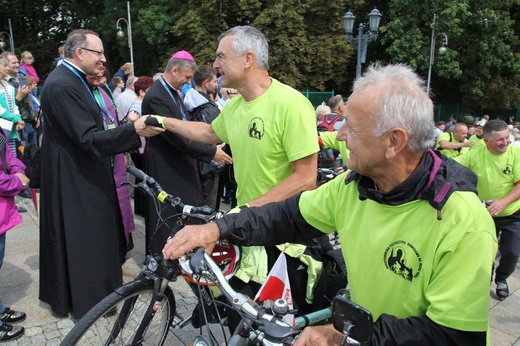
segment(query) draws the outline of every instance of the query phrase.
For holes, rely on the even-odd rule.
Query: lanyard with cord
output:
[[[105,125],[105,129],[109,129],[114,127],[114,119],[102,106],[96,97],[93,91],[87,84],[84,78],[83,79],[76,69],[65,60],[61,63],[70,70],[80,79],[91,95],[96,103],[97,104],[104,121]],[[114,165],[114,156],[110,154],[110,162],[112,168]]]
[[[114,123],[114,119],[103,107],[95,96],[92,90],[87,84],[84,78],[82,78],[78,71],[71,65],[65,60],[62,64],[63,64],[70,70],[80,79],[84,86],[85,86],[96,103],[104,120],[107,125],[109,124],[113,124]]]
[[[183,109],[181,105],[177,103],[177,102],[169,87],[167,85],[163,77],[161,76],[159,79],[166,90],[167,91],[174,102],[174,103],[179,109],[180,110],[183,121],[187,121],[187,119]]]

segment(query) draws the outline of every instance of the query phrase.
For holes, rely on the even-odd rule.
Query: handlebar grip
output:
[[[144,181],[148,179],[150,177],[147,175],[142,171],[134,166],[127,166],[126,171],[138,179]]]
[[[148,116],[145,120],[145,122],[144,122],[146,125],[158,127],[162,128],[163,126],[159,123],[158,119],[152,116]]]
[[[198,207],[192,207],[191,211],[189,212],[194,213],[201,213],[207,215],[208,215],[212,214],[214,210],[208,206],[206,205]]]

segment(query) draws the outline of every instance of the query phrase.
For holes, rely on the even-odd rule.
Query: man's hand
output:
[[[21,120],[17,122],[15,126],[15,130],[18,131],[19,131],[23,130],[25,126],[25,122]]]
[[[152,137],[165,131],[163,128],[159,127],[151,126],[146,126],[145,121],[148,116],[142,116],[142,117],[138,119],[133,123],[135,128],[136,133],[141,136],[148,137]]]
[[[24,189],[28,187],[30,181],[28,177],[25,174],[21,173],[14,173],[14,176],[18,177],[20,180]]]
[[[198,247],[205,247],[208,251],[210,253],[220,236],[220,232],[217,225],[214,223],[208,223],[208,224],[193,226],[187,226],[182,229],[172,238],[167,242],[162,251],[165,259],[176,259],[182,257],[187,253]]]
[[[217,149],[214,158],[214,160],[220,164],[232,164],[232,158],[227,154],[223,151],[223,149],[226,144],[224,143],[217,145]]]
[[[335,330],[332,324],[323,326],[311,327],[305,328],[303,332],[296,340],[293,345],[296,346],[325,346],[340,345],[342,338],[342,334]]]
[[[17,90],[16,95],[15,97],[17,101],[22,101],[23,98],[30,93],[29,89],[27,85],[22,85],[24,86],[19,86]]]
[[[463,142],[462,145],[464,147],[472,147],[474,146],[476,142],[472,141],[468,141],[470,140]]]
[[[500,199],[495,199],[497,200],[490,200],[489,202],[491,203],[487,209],[491,216],[496,216],[502,212],[508,205],[507,203]]]

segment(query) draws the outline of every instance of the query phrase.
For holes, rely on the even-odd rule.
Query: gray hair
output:
[[[218,41],[227,36],[234,36],[232,43],[232,48],[238,56],[243,56],[248,51],[252,51],[255,56],[255,60],[258,67],[263,70],[269,70],[268,59],[268,43],[263,33],[257,29],[251,26],[236,26],[226,31],[219,36]]]
[[[125,85],[126,88],[130,88],[132,84],[136,82],[138,79],[138,77],[134,77],[136,76],[132,77],[128,78],[128,79]]]
[[[468,126],[464,123],[457,123],[453,125],[453,131],[460,132],[462,130],[467,130],[468,128]]]
[[[6,66],[7,66],[7,65],[9,62],[6,56],[1,54],[0,55],[0,64]]]
[[[191,60],[184,59],[178,58],[171,58],[168,62],[166,67],[165,72],[171,72],[174,67],[178,67],[179,71],[183,71],[189,68],[193,69],[194,71],[197,66],[195,62]]]
[[[78,29],[71,32],[68,36],[66,41],[64,45],[64,57],[69,58],[74,58],[76,49],[80,47],[88,47],[87,35],[89,34],[100,37],[98,34],[90,30]]]
[[[413,153],[423,152],[434,145],[434,138],[433,134],[434,128],[433,120],[434,114],[434,108],[433,103],[425,91],[424,82],[410,67],[404,64],[393,64],[385,66],[377,63],[370,66],[361,78],[355,81],[353,89],[356,92],[377,85],[381,86],[379,100],[380,104],[378,113],[371,115],[374,124],[373,135],[379,137],[393,128],[402,128],[409,134],[408,149]]]

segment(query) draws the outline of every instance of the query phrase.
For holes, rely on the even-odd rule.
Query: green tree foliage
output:
[[[151,75],[163,69],[172,53],[182,49],[190,51],[199,63],[212,65],[219,34],[235,25],[253,25],[264,32],[269,42],[270,60],[270,72],[272,76],[300,90],[332,90],[348,96],[355,74],[356,50],[345,41],[342,17],[349,8],[357,17],[355,26],[368,21],[368,14],[376,5],[383,15],[378,40],[370,44],[367,53],[367,62],[363,67],[374,61],[410,63],[426,80],[428,73],[433,14],[436,14],[435,33],[446,33],[449,39],[448,52],[443,55],[436,52],[431,78],[432,94],[436,102],[451,103],[463,103],[481,109],[520,108],[520,61],[519,44],[520,22],[520,0],[389,0],[341,0],[332,2],[288,0],[269,1],[255,0],[169,0],[143,0],[131,2],[131,15],[135,69],[137,75]],[[127,19],[127,2],[123,0],[87,0],[75,2],[66,2],[62,0],[42,0],[35,2],[16,2],[0,0],[0,31],[9,31],[8,18],[12,22],[16,51],[18,55],[25,50],[31,51],[36,59],[35,66],[43,79],[52,69],[52,61],[57,55],[57,48],[73,28],[87,28],[98,32],[104,43],[109,71],[113,73],[124,63],[130,60],[126,22],[120,22],[126,38],[116,38],[116,22],[118,18]],[[437,50],[442,43],[442,37],[436,39]]]
[[[451,1],[429,0],[418,2],[407,0],[391,0],[389,7],[389,22],[382,27],[381,41],[385,45],[389,60],[408,63],[418,71],[427,79],[433,14],[437,15],[435,27],[436,34],[443,32],[449,37],[448,51],[445,55],[435,54],[431,83],[434,96],[437,101],[468,104],[480,109],[515,108],[520,107],[520,96],[518,86],[520,62],[518,53],[518,30],[512,18],[518,11],[518,0],[495,1],[487,0],[471,0]],[[442,44],[444,39],[437,34],[436,49]]]

